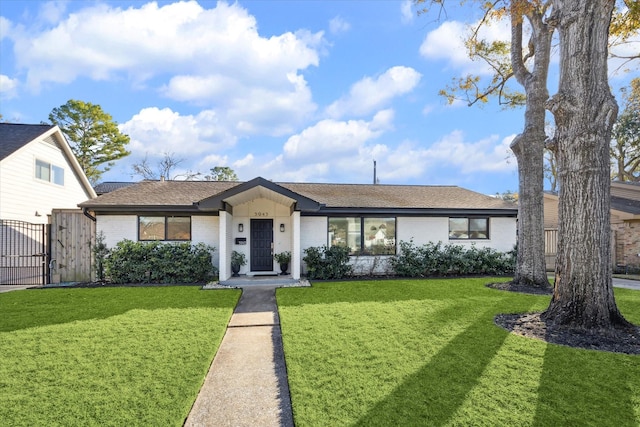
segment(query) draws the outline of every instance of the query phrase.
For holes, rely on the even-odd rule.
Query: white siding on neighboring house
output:
[[[87,192],[76,175],[72,166],[53,138],[49,137],[50,142],[40,141],[35,141],[26,145],[4,159],[0,163],[0,218],[20,220],[35,223],[48,223],[48,216],[53,209],[74,209],[80,203],[92,197]],[[37,159],[64,169],[64,185],[59,185],[36,178],[35,167]]]

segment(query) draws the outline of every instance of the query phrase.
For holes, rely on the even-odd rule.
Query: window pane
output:
[[[449,218],[449,239],[464,239],[468,238],[468,218]]]
[[[160,217],[140,216],[139,219],[139,240],[165,240],[165,217]]]
[[[473,218],[469,220],[470,238],[475,239],[484,239],[488,238],[488,218]]]
[[[167,217],[167,233],[166,240],[190,240],[191,236],[191,217]]]
[[[50,182],[50,164],[40,160],[36,160],[36,165],[35,174],[36,178]]]
[[[395,254],[395,218],[364,218],[364,231],[365,235],[364,244],[365,245],[364,252],[371,255],[382,255]]]
[[[52,181],[56,184],[60,185],[64,185],[64,169],[60,167],[52,165],[53,178]]]
[[[329,246],[346,246],[350,248],[350,254],[356,254],[360,253],[360,244],[361,238],[360,225],[361,223],[360,218],[329,218]]]

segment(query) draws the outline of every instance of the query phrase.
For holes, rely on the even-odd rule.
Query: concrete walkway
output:
[[[185,426],[238,426],[285,427],[294,426],[282,344],[282,339],[275,297],[275,285],[250,285],[243,287],[243,293],[231,319],[228,328],[194,405],[186,421]]]

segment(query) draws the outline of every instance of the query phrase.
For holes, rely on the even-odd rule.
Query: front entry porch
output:
[[[319,209],[320,204],[263,178],[257,178],[197,203],[201,211],[217,211],[219,216],[219,276],[221,283],[232,280],[231,269],[231,259],[234,251],[244,255],[246,262],[239,271],[247,281],[247,276],[264,272],[277,273],[278,265],[273,258],[275,254],[290,253],[289,273],[292,280],[300,279],[302,258],[300,228],[300,209],[312,210]]]
[[[233,287],[254,286],[304,286],[299,279],[294,279],[290,274],[288,275],[281,276],[274,273],[273,275],[255,274],[248,273],[248,274],[237,277],[231,277],[226,280],[220,280],[219,284],[223,286]]]

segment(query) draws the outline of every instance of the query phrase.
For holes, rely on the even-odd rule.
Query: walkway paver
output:
[[[208,373],[205,382],[184,426],[259,426],[264,427],[277,426],[286,427],[293,426],[293,420],[282,343],[281,333],[275,297],[275,286],[254,286],[244,286],[242,296],[230,320],[228,328]]]

